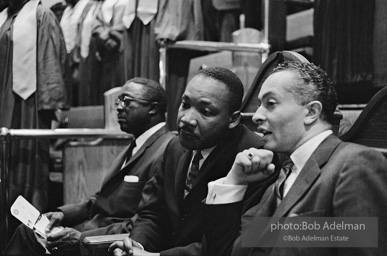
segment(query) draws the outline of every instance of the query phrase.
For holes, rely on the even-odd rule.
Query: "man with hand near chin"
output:
[[[209,192],[206,199],[205,220],[205,238],[206,246],[203,250],[203,255],[314,255],[385,255],[387,251],[386,233],[387,223],[385,216],[387,209],[387,161],[381,153],[373,149],[352,143],[343,142],[332,133],[332,124],[334,112],[337,104],[335,90],[325,71],[311,63],[289,62],[278,65],[264,82],[258,96],[258,108],[253,117],[253,121],[258,124],[258,131],[263,134],[264,150],[257,149],[241,152],[236,158],[234,164],[226,178],[209,183]],[[357,237],[357,245],[341,244],[337,247],[319,247],[318,243],[313,246],[277,246],[281,241],[282,235],[272,245],[264,244],[254,247],[243,247],[243,241],[247,238],[242,235],[242,218],[244,227],[254,226],[254,221],[260,218],[271,218],[275,220],[285,217],[288,221],[295,217],[347,217],[366,218],[370,217],[378,219],[377,247],[358,245],[365,239]],[[271,185],[257,201],[251,200],[256,196],[251,192],[251,182],[260,180],[265,176],[261,172],[271,167],[270,154],[267,150],[288,156],[276,182]],[[273,235],[263,229],[255,228],[253,234],[258,238]],[[240,194],[239,198],[230,198],[228,194]],[[376,230],[368,230],[370,236],[375,235]],[[244,195],[245,191],[251,196]]]
[[[125,233],[129,231],[124,223],[134,216],[142,196],[142,191],[147,181],[152,178],[155,173],[161,166],[163,154],[167,144],[175,136],[165,127],[166,98],[165,91],[157,82],[144,78],[133,78],[125,83],[116,102],[117,115],[121,130],[134,136],[134,141],[118,156],[105,176],[101,189],[97,194],[76,204],[63,205],[54,211],[45,214],[51,220],[46,229],[48,236],[45,245],[50,252],[63,255],[80,255],[82,246],[83,238],[87,236]],[[5,251],[5,255],[44,255],[46,250],[41,244],[40,240],[35,237],[34,232],[24,225],[20,225],[12,238]],[[57,229],[61,225],[64,229]],[[51,232],[55,227],[56,231]]]
[[[239,123],[240,117],[240,110],[243,94],[243,85],[237,76],[229,70],[217,67],[201,69],[198,74],[189,82],[184,92],[178,114],[178,125],[179,137],[172,140],[167,147],[164,158],[163,168],[157,173],[152,183],[152,190],[148,203],[141,207],[137,213],[138,217],[134,223],[130,238],[113,243],[109,250],[116,255],[121,255],[123,250],[127,253],[137,255],[200,255],[204,224],[202,218],[203,212],[203,202],[207,193],[207,183],[225,176],[230,169],[237,153],[249,148],[258,148],[263,145],[260,137]],[[261,192],[274,180],[270,178],[258,184]]]

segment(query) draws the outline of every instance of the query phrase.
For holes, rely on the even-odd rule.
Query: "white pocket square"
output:
[[[139,177],[137,176],[131,175],[127,175],[124,177],[124,181],[127,182],[137,182],[139,181]]]

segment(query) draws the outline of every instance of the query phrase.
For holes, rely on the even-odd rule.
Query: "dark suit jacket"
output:
[[[145,184],[154,175],[157,170],[161,168],[163,153],[169,141],[175,136],[164,126],[151,136],[122,169],[121,168],[124,162],[129,147],[119,155],[112,165],[111,169],[104,179],[101,190],[95,195],[77,204],[65,205],[59,208],[64,214],[64,226],[72,226],[81,231],[82,235],[80,241],[81,244],[84,237],[89,236],[122,233],[129,232],[123,222],[130,219],[136,213],[138,205],[141,199],[142,191]],[[139,177],[139,182],[133,183],[123,181],[125,175],[134,175]]]
[[[351,143],[346,143],[332,135],[321,143],[309,159],[286,196],[277,208],[273,191],[274,184],[267,189],[260,203],[255,205],[244,205],[240,203],[221,205],[206,205],[206,228],[205,232],[206,250],[206,255],[314,255],[387,255],[386,247],[386,232],[387,228],[385,215],[387,210],[387,162],[383,155],[369,148]],[[242,206],[248,210],[242,215],[248,217],[294,217],[298,216],[313,217],[379,217],[379,248],[285,248],[281,247],[271,248],[242,248],[239,234],[241,222],[240,214]],[[257,230],[257,236],[262,235]]]
[[[139,242],[144,246],[145,250],[152,251],[161,251],[161,255],[198,255],[200,251],[203,232],[202,230],[203,226],[202,220],[203,206],[202,202],[205,198],[208,190],[207,185],[208,182],[225,176],[231,168],[237,153],[242,151],[251,147],[261,147],[262,143],[261,138],[241,125],[234,129],[230,134],[226,135],[222,141],[210,154],[203,164],[190,192],[185,199],[183,199],[185,179],[192,156],[192,151],[183,148],[179,142],[178,138],[173,139],[168,146],[166,152],[164,159],[164,166],[162,170],[156,174],[155,178],[152,182],[153,186],[148,203],[141,207],[138,213],[138,217],[131,232],[131,238]]]

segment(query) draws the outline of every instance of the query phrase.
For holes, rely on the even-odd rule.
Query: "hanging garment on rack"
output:
[[[156,21],[155,29],[156,39],[167,39],[171,41],[184,40],[203,40],[203,25],[202,6],[201,1],[195,1],[191,0],[185,1],[178,1],[160,0],[159,7],[159,12],[157,16]]]
[[[0,127],[6,127],[12,129],[51,129],[51,122],[54,118],[54,110],[63,107],[65,103],[65,90],[63,78],[64,66],[66,59],[66,53],[65,44],[58,20],[53,13],[39,3],[32,12],[36,19],[37,42],[36,49],[37,54],[35,66],[37,71],[36,76],[37,80],[35,93],[25,99],[12,92],[12,64],[14,59],[13,50],[18,44],[11,44],[14,39],[13,29],[16,23],[16,17],[23,11],[12,13],[3,23],[0,28]],[[10,179],[9,202],[13,202],[18,195],[22,195],[41,211],[47,211],[48,198],[47,189],[49,157],[49,139],[36,141],[26,140],[12,141],[10,156]],[[24,33],[25,38],[31,39],[29,33]],[[11,219],[9,231],[13,229],[13,224]],[[33,69],[30,65],[28,68]]]

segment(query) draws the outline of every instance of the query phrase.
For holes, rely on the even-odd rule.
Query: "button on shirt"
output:
[[[294,165],[292,168],[292,172],[287,179],[285,183],[283,196],[285,197],[291,188],[295,181],[297,177],[303,168],[305,164],[312,154],[321,143],[324,140],[333,132],[331,130],[327,130],[317,135],[306,142],[298,148],[292,153],[290,157]],[[215,181],[208,183],[208,192],[206,200],[206,204],[221,204],[232,203],[237,202],[242,200],[245,192],[247,188],[247,185],[241,185],[223,184],[225,178],[222,178]]]

